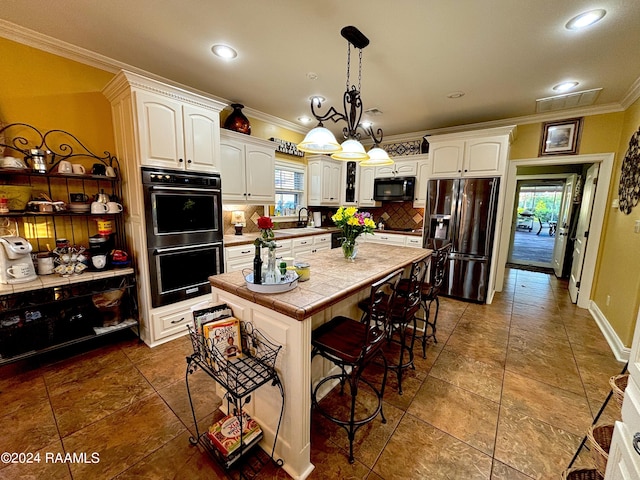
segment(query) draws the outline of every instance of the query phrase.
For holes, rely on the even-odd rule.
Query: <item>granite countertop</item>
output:
[[[322,251],[303,257],[311,266],[310,280],[298,283],[297,287],[288,292],[276,294],[263,294],[252,292],[247,288],[242,272],[233,272],[209,277],[212,286],[223,290],[301,321],[367,287],[388,274],[430,254],[432,250],[364,243],[359,248],[355,262],[350,262],[344,259],[341,248]]]
[[[340,230],[335,227],[317,227],[318,228],[285,229],[286,231],[275,229],[273,230],[276,240],[318,235],[336,232]],[[249,232],[242,235],[224,235],[223,240],[225,246],[235,246],[239,245],[252,244],[260,234],[259,232]],[[293,230],[300,230],[294,232]]]
[[[319,235],[341,231],[336,227],[318,227],[316,228],[304,228],[297,232],[293,232],[297,229],[286,229],[286,231],[274,230],[276,240],[292,238]],[[224,235],[223,240],[225,246],[234,246],[252,244],[260,234],[259,232],[253,232],[240,235]],[[398,234],[422,237],[422,230],[418,229],[410,231],[404,230],[385,229],[383,230],[375,230],[374,234]]]

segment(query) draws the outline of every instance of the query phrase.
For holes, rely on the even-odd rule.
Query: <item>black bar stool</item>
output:
[[[324,357],[340,368],[340,373],[324,377],[312,390],[312,406],[331,421],[343,427],[347,432],[349,439],[349,462],[354,464],[353,443],[356,431],[363,425],[371,421],[380,413],[383,423],[387,423],[382,408],[382,402],[387,375],[387,363],[381,348],[384,344],[387,313],[403,271],[399,269],[372,285],[369,300],[369,321],[365,323],[342,316],[338,316],[314,330],[312,334],[312,359],[317,355]],[[344,394],[344,386],[348,381],[350,398],[350,411],[349,418],[340,418],[328,412],[318,403],[317,392],[325,383],[334,380],[340,381],[340,394]],[[364,418],[355,418],[356,408],[356,399],[360,382],[369,387],[377,397],[377,406]],[[376,357],[381,357],[384,368],[382,383],[379,390],[371,382],[361,377],[365,368]]]
[[[432,269],[430,273],[430,281],[423,284],[421,296],[421,305],[424,312],[424,330],[422,340],[423,358],[426,358],[426,346],[428,339],[432,337],[435,343],[437,343],[436,334],[438,313],[439,313],[439,295],[446,271],[448,263],[447,259],[451,251],[452,244],[450,243],[432,252],[432,259]],[[430,321],[430,314],[431,306],[434,301],[436,305],[433,321]],[[431,333],[427,333],[430,328]]]
[[[410,368],[415,369],[413,348],[415,343],[417,325],[416,316],[421,307],[421,294],[426,276],[431,260],[430,256],[413,263],[408,278],[401,279],[398,285],[396,293],[390,304],[390,310],[387,316],[387,336],[389,343],[397,343],[400,348],[399,358],[396,364],[390,364],[388,368],[396,370],[398,385],[398,394],[403,395],[402,382],[403,369]],[[405,352],[407,356],[405,361]]]

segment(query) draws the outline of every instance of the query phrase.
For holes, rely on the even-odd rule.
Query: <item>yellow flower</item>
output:
[[[332,219],[332,221],[337,222],[341,221],[343,218],[342,213],[343,212],[339,211],[331,217]]]
[[[368,227],[375,228],[376,226],[375,222],[371,219],[370,218],[366,218],[365,221],[365,226]]]
[[[356,214],[357,210],[355,207],[349,207],[345,209],[344,214],[344,215],[348,217],[352,217]]]
[[[356,217],[351,217],[347,222],[348,225],[356,225],[356,226],[360,225],[360,223]]]

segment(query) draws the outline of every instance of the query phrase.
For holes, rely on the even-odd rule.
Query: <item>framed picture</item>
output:
[[[582,123],[583,118],[575,118],[561,121],[549,122],[544,122],[539,155],[566,155],[577,154],[579,145]]]

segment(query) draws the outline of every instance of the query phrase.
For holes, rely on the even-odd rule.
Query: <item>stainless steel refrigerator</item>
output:
[[[453,244],[448,261],[446,274],[441,291],[443,295],[481,303],[486,301],[490,269],[499,186],[499,178],[459,178],[455,179],[431,179],[428,184],[423,247],[435,249],[449,242]]]

